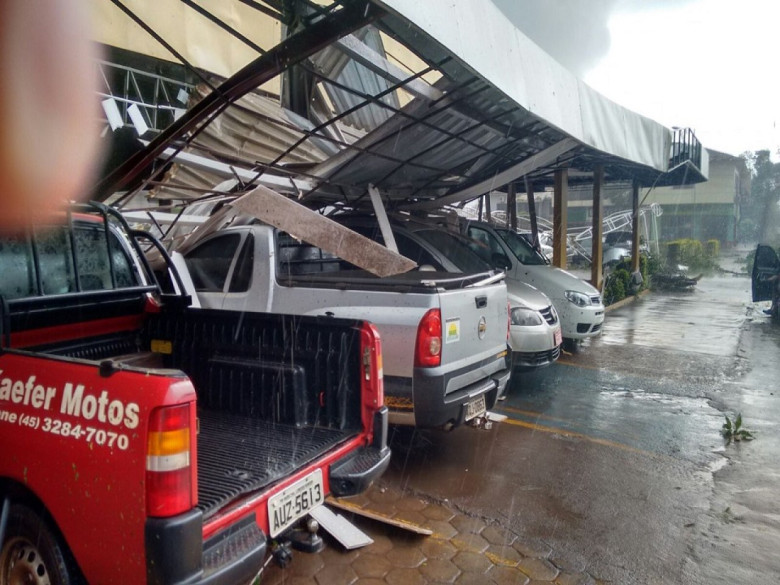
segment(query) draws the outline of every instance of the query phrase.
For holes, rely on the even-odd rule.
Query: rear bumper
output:
[[[266,554],[266,537],[257,525],[252,514],[246,517],[208,539],[204,544],[202,537],[202,513],[198,509],[172,518],[147,518],[145,533],[146,544],[147,584],[153,585],[230,585],[251,580],[262,567]]]
[[[329,479],[331,492],[336,496],[340,497],[356,495],[366,490],[389,466],[391,451],[386,447],[382,450],[370,445],[355,452],[348,457],[331,466]]]
[[[484,395],[487,410],[491,409],[506,386],[511,372],[508,353],[503,351],[503,355],[495,355],[480,362],[451,372],[442,372],[435,368],[415,368],[411,393],[409,387],[411,381],[407,379],[386,377],[385,382],[386,402],[391,405],[390,422],[401,424],[412,424],[418,427],[433,428],[446,428],[459,425],[465,422],[467,404]],[[393,401],[386,398],[395,393],[397,388],[400,394],[407,393],[414,409],[392,411]]]
[[[388,409],[384,406],[374,414],[373,423],[373,444],[355,451],[330,466],[329,477],[330,491],[338,497],[355,495],[365,491],[387,468],[390,462],[391,450],[387,447],[388,425]]]

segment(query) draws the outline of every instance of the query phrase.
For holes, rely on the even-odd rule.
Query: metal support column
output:
[[[631,266],[632,274],[638,272],[640,268],[639,256],[640,252],[639,213],[639,191],[640,187],[638,181],[634,180],[632,184],[632,245]]]
[[[604,176],[604,170],[602,165],[596,165],[593,174],[593,215],[592,219],[591,284],[600,291],[602,289],[603,265],[603,245],[602,241],[603,229],[603,201],[602,197]]]
[[[484,195],[485,207],[485,220],[488,222],[492,221],[491,220],[491,199],[490,194],[489,192]]]
[[[509,228],[515,232],[517,228],[517,219],[516,196],[516,187],[514,182],[510,182],[508,186],[507,197],[507,217]]]
[[[554,182],[553,236],[553,265],[565,269],[567,266],[567,226],[568,188],[568,169],[560,169],[555,171]]]
[[[532,238],[533,245],[539,250],[541,249],[539,239],[537,217],[535,205],[535,195],[533,182],[531,182],[526,176],[525,180],[525,184],[530,222],[531,226]]]

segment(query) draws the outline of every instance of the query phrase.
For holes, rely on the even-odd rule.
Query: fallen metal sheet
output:
[[[488,193],[495,188],[501,187],[541,167],[549,164],[579,145],[574,138],[566,138],[549,147],[531,156],[517,164],[488,179],[459,191],[440,197],[436,200],[423,202],[407,206],[411,209],[420,209],[435,208],[475,198],[479,195]]]
[[[392,518],[370,510],[363,509],[356,505],[341,499],[330,497],[325,499],[326,504],[338,509],[349,512],[377,521],[421,535],[428,536],[433,534],[432,530],[411,522],[396,518]]]
[[[342,516],[334,513],[325,506],[320,506],[310,511],[309,515],[313,518],[347,550],[351,550],[373,544],[374,540]]]
[[[380,277],[404,273],[416,267],[416,263],[361,235],[267,188],[260,186],[230,204],[236,210],[248,214],[289,233],[295,237],[314,245]]]
[[[178,251],[173,251],[171,254],[171,259],[174,266],[178,272],[185,290],[179,292],[182,294],[190,295],[191,301],[190,306],[194,308],[202,308],[193,282],[189,271],[183,256]]]
[[[230,224],[236,215],[236,211],[229,205],[225,205],[216,212],[209,216],[207,220],[191,233],[181,244],[176,246],[176,250],[184,255],[198,242],[210,234],[215,232]]]
[[[368,189],[369,196],[373,206],[374,212],[377,218],[385,245],[394,252],[398,253],[398,247],[389,222],[386,211],[382,202],[381,195],[378,190],[373,185],[369,184]]]
[[[296,193],[311,190],[315,184],[305,179],[294,179],[264,172],[258,179],[258,171],[244,168],[235,165],[231,165],[190,152],[177,151],[172,148],[167,148],[160,154],[161,158],[170,159],[183,165],[207,171],[221,178],[232,178],[237,177],[244,181],[254,181],[284,192]]]
[[[494,422],[501,422],[505,421],[508,417],[505,415],[499,414],[491,411],[487,411],[486,417],[489,421]]]
[[[200,225],[206,222],[208,218],[201,216],[186,215],[175,213],[164,212],[149,210],[139,210],[135,211],[122,211],[123,217],[131,223],[156,223],[160,225],[169,225],[172,223],[195,227]]]

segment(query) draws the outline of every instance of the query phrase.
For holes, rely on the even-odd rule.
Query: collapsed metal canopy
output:
[[[608,179],[637,179],[645,185],[699,182],[707,177],[697,141],[677,148],[673,131],[611,102],[572,76],[516,29],[490,1],[453,4],[446,0],[344,0],[327,3],[242,0],[238,3],[283,24],[287,37],[274,47],[263,47],[245,30],[192,1],[174,2],[178,12],[184,6],[211,25],[212,34],[201,41],[207,49],[225,35],[256,51],[259,56],[201,100],[150,144],[148,151],[132,160],[101,185],[103,196],[118,188],[171,144],[185,140],[191,150],[256,172],[302,179],[296,194],[309,205],[367,202],[368,185],[373,183],[394,206],[431,207],[473,198],[525,176],[542,180],[558,167],[589,171],[596,165],[604,165]],[[220,115],[243,94],[281,74],[281,100],[288,114],[257,116],[257,125],[289,125],[294,113],[307,119],[283,149],[264,154],[253,151],[253,159],[240,152],[216,149],[203,130],[204,122]],[[114,3],[148,33],[165,38],[153,28],[171,18],[146,22],[119,0],[94,0]],[[330,155],[312,157],[315,148]],[[225,2],[215,4],[224,13]],[[676,173],[667,173],[676,164]]]

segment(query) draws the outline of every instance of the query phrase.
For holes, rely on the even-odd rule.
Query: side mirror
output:
[[[491,255],[491,263],[494,268],[500,270],[505,271],[510,270],[512,266],[510,261],[506,255],[499,253],[495,253]]]

